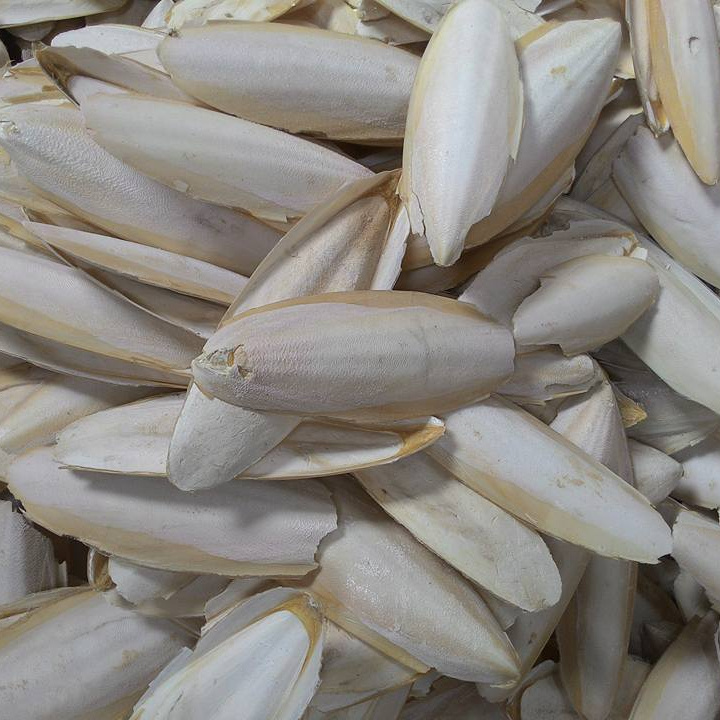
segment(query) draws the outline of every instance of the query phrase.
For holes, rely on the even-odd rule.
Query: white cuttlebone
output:
[[[706,517],[697,512],[693,512],[682,508],[679,513],[673,525],[673,557],[677,562],[681,569],[688,573],[705,588],[710,597],[720,597],[720,569],[716,561],[720,547],[720,526],[717,521]]]
[[[560,600],[556,605],[544,611],[519,615],[507,634],[521,655],[521,676],[526,677],[561,620],[579,585],[591,559],[605,561],[605,558],[594,557],[581,548],[548,537],[547,542],[560,573],[562,582],[562,592]],[[617,444],[618,440],[617,409],[608,392],[607,383],[603,383],[584,396],[571,397],[564,402],[551,425],[552,429],[563,435],[565,439],[602,464],[617,462]],[[496,702],[506,699],[511,692],[485,686],[481,689],[484,697]]]
[[[679,461],[652,447],[629,438],[628,444],[634,472],[635,486],[653,505],[657,505],[671,494],[675,494],[678,483],[682,482],[683,468]]]
[[[473,226],[465,242],[466,248],[481,244],[506,229],[538,203],[565,173],[582,147],[602,107],[611,81],[621,35],[619,24],[610,20],[572,21],[529,33],[518,52],[524,92],[524,123],[516,160],[510,167],[497,199],[496,205],[490,216]],[[427,264],[429,251],[420,246],[415,265]],[[546,119],[551,115],[556,119],[551,124]]]
[[[369,18],[359,9],[351,6],[343,0],[316,0],[300,10],[294,12],[286,18],[282,18],[281,22],[303,23],[308,22],[317,27],[335,32],[375,39],[393,45],[404,45],[428,41],[428,33],[416,27],[397,16],[386,11],[376,17]]]
[[[35,335],[21,331],[0,322],[0,352],[16,356],[43,368],[61,373],[120,385],[186,387],[189,378],[186,373],[145,366],[141,366],[133,362],[82,350]]]
[[[683,570],[681,570],[675,579],[673,585],[673,597],[686,623],[697,615],[703,616],[711,608],[704,588],[691,574]]]
[[[80,350],[175,374],[183,374],[201,347],[201,340],[189,332],[153,316],[116,295],[100,287],[79,270],[37,256],[33,256],[0,247],[0,322],[17,329]]]
[[[109,601],[131,609],[145,615],[179,618],[202,617],[208,601],[226,589],[230,582],[229,578],[217,575],[200,575],[159,570],[141,566],[111,556],[108,560],[108,575],[116,587],[106,593]]]
[[[0,604],[5,605],[19,600],[29,594],[54,588],[64,584],[61,570],[55,558],[51,540],[34,527],[18,512],[14,511],[11,502],[3,500],[0,503]]]
[[[700,280],[686,270],[661,249],[641,234],[635,234],[636,240],[647,253],[647,260],[659,276],[661,290],[653,309],[634,323],[620,339],[655,373],[678,393],[716,412],[720,411],[720,390],[714,367],[720,365],[720,344],[717,340],[720,329],[720,299]],[[556,209],[560,216],[609,219],[602,211],[566,198]],[[627,230],[626,226],[616,222],[618,228]]]
[[[684,449],[674,455],[674,459],[682,464],[682,474],[672,492],[673,496],[679,500],[697,506],[716,509],[720,507],[720,436],[713,434],[693,447]]]
[[[319,609],[310,597],[284,588],[276,588],[254,597],[236,607],[221,618],[206,625],[194,651],[181,654],[158,676],[136,705],[130,720],[159,720],[175,715],[191,717],[201,708],[216,720],[228,720],[238,717],[238,708],[242,706],[242,717],[248,720],[300,720],[318,685],[323,645],[323,627]]]
[[[192,364],[194,381],[207,393],[227,402],[253,409],[294,414],[348,417],[357,420],[392,420],[438,413],[487,395],[511,374],[515,348],[509,331],[480,314],[468,304],[426,294],[389,291],[364,291],[326,294],[280,302],[245,312],[215,333]]]
[[[423,448],[443,433],[444,425],[436,418],[421,419],[368,428],[319,422],[304,422],[261,459],[238,476],[242,478],[259,479],[284,479],[333,475],[396,460]],[[68,467],[96,472],[163,476],[167,474],[166,462],[171,435],[184,401],[183,395],[176,394],[152,398],[99,413],[73,424],[60,433],[53,451],[57,461]]]
[[[399,720],[401,713],[413,684],[408,685],[389,691],[358,704],[324,713],[311,706],[302,720]]]
[[[322,712],[326,712],[360,703],[395,688],[405,686],[417,677],[417,672],[392,659],[330,621],[326,621],[322,668],[320,674],[320,684],[310,706]]]
[[[313,576],[310,590],[321,598],[328,617],[345,629],[402,663],[420,672],[426,672],[431,666],[456,678],[504,684],[517,678],[517,656],[502,630],[481,598],[463,578],[414,539],[412,535],[370,502],[359,489],[351,487],[352,479],[343,477],[331,482],[333,497],[338,507],[339,529],[322,543],[318,555],[320,570]],[[439,607],[443,608],[443,623],[438,623],[433,620]]]
[[[587,720],[605,720],[610,713],[621,683],[622,670],[627,656],[633,615],[633,607],[637,578],[637,563],[596,556],[591,556],[582,578],[557,628],[556,635],[560,653],[560,675],[573,707]],[[594,391],[587,403],[576,397],[567,402],[566,412],[594,413],[584,420],[594,428],[596,453],[603,456],[603,464],[629,484],[634,485],[633,468],[622,421],[611,386],[606,379]]]
[[[484,701],[473,684],[463,683],[445,688],[433,688],[426,697],[416,699],[407,703],[399,716],[399,720],[435,720],[440,717],[446,720],[503,720],[507,717],[500,705],[492,705]]]
[[[159,29],[163,30],[168,28],[168,15],[175,5],[174,0],[159,0],[145,18],[141,26],[142,28],[153,29]]]
[[[0,631],[0,667],[4,680],[0,693],[3,708],[12,708],[13,720],[110,720],[124,716],[155,675],[181,650],[195,641],[190,634],[168,620],[149,618],[112,606],[97,591],[81,591],[40,607],[20,621]]]
[[[8,415],[29,395],[35,391],[39,383],[29,383],[26,384],[0,388],[0,423],[4,417]]]
[[[597,366],[588,355],[583,354],[567,357],[557,348],[549,347],[517,355],[515,361],[515,370],[511,378],[498,389],[498,393],[516,403],[543,405],[550,401],[586,392],[600,380]]]
[[[199,28],[185,28],[164,40],[158,48],[158,56],[175,83],[184,91],[213,107],[249,120],[294,132],[348,141],[401,144],[411,88],[419,61],[413,54],[372,40],[323,30],[272,23],[217,22]]]
[[[650,46],[650,33],[649,0],[626,0],[625,11],[626,21],[629,28],[632,54],[637,89],[648,124],[655,134],[659,135],[668,131],[670,127],[669,120],[662,105],[655,76],[657,70],[653,65]]]
[[[412,533],[414,537],[470,580],[500,598],[525,610],[534,611],[549,607],[558,601],[561,591],[560,577],[550,554],[539,535],[494,504],[464,485],[431,458],[420,453],[388,465],[358,471],[354,474],[368,494],[392,517]]]
[[[516,53],[509,29],[501,13],[490,0],[462,0],[448,11],[424,52],[414,83],[409,105],[403,153],[403,171],[398,190],[408,211],[413,233],[425,239],[437,265],[451,266],[459,259],[470,226],[490,215],[511,161],[516,157],[523,121],[523,92]],[[466,59],[457,65],[458,53]]]
[[[531,525],[558,538],[577,544],[604,556],[655,563],[660,556],[670,552],[671,543],[667,526],[643,496],[588,454],[524,411],[505,400],[494,396],[480,403],[445,415],[446,433],[425,451],[475,490]],[[522,453],[516,448],[522,438]]]
[[[589,221],[572,222],[567,229],[556,230],[546,237],[524,237],[516,240],[498,252],[495,256],[462,293],[459,299],[472,304],[485,314],[506,325],[510,325],[513,315],[524,299],[539,287],[541,276],[555,266],[572,259],[589,255],[601,254],[622,257],[631,253],[636,244],[631,232],[617,232],[617,223]],[[506,282],[508,277],[513,277],[513,283]]]
[[[587,199],[587,203],[618,219],[634,230],[640,232],[644,232],[644,227],[639,219],[625,200],[617,186],[614,180],[611,178],[606,181],[594,192]]]
[[[524,299],[513,316],[513,326],[516,343],[521,346],[558,344],[567,355],[589,351],[617,338],[653,304],[659,292],[659,281],[653,268],[640,257],[613,257],[602,255],[590,255],[569,260],[546,271],[540,278],[540,288]],[[607,289],[612,285],[614,293],[608,294]]]
[[[144,50],[154,50],[164,37],[165,33],[123,24],[105,23],[98,25],[93,25],[68,31],[55,35],[51,42],[51,47],[86,47],[108,54],[122,54]]]
[[[126,0],[0,0],[0,27],[20,26],[68,18],[79,18],[116,9],[122,6]]]
[[[77,104],[87,95],[92,92],[121,93],[132,91],[162,98],[195,104],[195,100],[174,85],[164,69],[144,60],[149,52],[155,54],[156,50],[136,51],[143,54],[136,56],[105,53],[90,47],[77,47],[69,45],[63,46],[38,48],[34,53],[41,67],[57,88],[65,96]]]
[[[10,466],[8,478],[13,494],[22,501],[29,517],[56,533],[77,537],[105,552],[154,568],[189,572],[231,575],[303,575],[316,567],[314,556],[319,540],[336,527],[335,510],[326,490],[315,482],[277,483],[253,482],[233,483],[196,495],[185,494],[160,478],[84,473],[62,468],[52,459],[52,448],[28,452]]]
[[[716,287],[720,286],[720,263],[717,258],[720,245],[717,240],[715,229],[720,218],[720,188],[704,184],[697,176],[685,157],[678,143],[669,134],[656,138],[647,127],[638,127],[634,135],[630,138],[613,163],[613,178],[623,196],[649,233],[672,257],[698,276]]]
[[[24,227],[59,252],[104,270],[123,275],[137,281],[221,304],[229,305],[247,283],[247,277],[209,263],[172,252],[109,236],[44,223],[26,222]]]
[[[147,178],[107,153],[87,135],[79,112],[67,105],[33,103],[3,109],[4,122],[0,136],[0,143],[12,157],[18,168],[41,192],[65,209],[119,237],[209,262],[248,275],[277,241],[280,233],[235,211],[195,200]]]
[[[0,449],[11,454],[16,454],[30,448],[54,441],[57,434],[67,426],[79,419],[113,406],[133,401],[148,394],[147,389],[116,385],[67,376],[58,375],[46,379],[28,396],[10,412],[0,419]]]
[[[211,22],[227,20],[257,22],[269,22],[285,14],[303,7],[308,4],[308,0],[178,0],[167,15],[169,29],[176,31],[185,26],[190,27]]]
[[[685,720],[707,720],[716,716],[720,710],[720,685],[717,680],[720,673],[720,665],[714,641],[714,637],[718,624],[716,612],[711,611],[703,617],[691,620],[678,637],[669,647],[652,669],[641,689],[630,716],[630,720],[672,720],[681,717]]]
[[[357,289],[391,289],[398,276],[409,228],[406,214],[401,209],[395,192],[397,173],[380,173],[372,178],[360,180],[341,190],[331,199],[310,212],[288,232],[266,257],[227,311],[221,324],[226,324],[243,312],[275,302],[300,296]],[[230,479],[248,468],[288,434],[300,420],[256,412],[205,395],[193,384],[187,394],[188,411],[181,413],[170,446],[168,462],[170,480],[182,488],[215,485]],[[205,461],[209,454],[215,460],[212,466]]]
[[[93,139],[116,157],[143,173],[194,198],[241,209],[259,218],[284,222],[301,216],[339,191],[345,184],[364,177],[372,177],[372,172],[353,160],[322,145],[261,125],[211,110],[186,104],[129,93],[107,95],[98,92],[81,102],[81,109]]]
[[[596,356],[610,376],[616,389],[644,410],[646,416],[627,429],[629,437],[655,448],[671,456],[687,447],[696,446],[720,427],[720,417],[705,407],[678,394],[654,373],[620,342],[613,342],[604,346]]]
[[[702,181],[711,185],[716,184],[720,175],[720,126],[716,123],[715,109],[720,103],[720,55],[718,51],[719,40],[711,4],[706,0],[685,0],[679,3],[674,0],[647,0],[651,69],[663,107],[673,132],[694,170]]]

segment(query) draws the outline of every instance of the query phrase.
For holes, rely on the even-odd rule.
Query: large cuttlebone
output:
[[[248,720],[298,720],[309,703],[318,684],[323,646],[323,626],[319,608],[309,596],[283,588],[276,588],[248,599],[222,616],[206,625],[194,651],[181,654],[159,675],[135,707],[131,719],[159,720],[177,715],[190,717],[201,707],[217,720],[230,720],[238,716],[238,708],[242,706],[242,716]]]
[[[716,287],[720,286],[720,263],[717,258],[719,246],[715,231],[720,215],[720,188],[705,184],[697,177],[678,144],[670,134],[656,138],[647,127],[638,127],[634,135],[630,137],[613,164],[613,178],[624,198],[653,237],[672,257],[698,276]]]
[[[588,720],[604,720],[610,713],[620,688],[623,667],[627,657],[633,613],[637,573],[637,563],[594,555],[590,558],[582,578],[557,628],[556,635],[560,652],[560,668],[562,680],[572,703],[579,714]],[[597,455],[603,454],[604,465],[630,484],[634,484],[633,468],[622,421],[610,383],[606,380],[593,391],[598,404],[607,403],[607,410],[600,413],[593,424],[596,436]],[[570,402],[582,408],[582,401],[574,397]]]
[[[263,261],[226,313],[221,325],[228,323],[245,311],[271,303],[310,294],[367,289],[391,289],[397,278],[409,227],[396,195],[397,173],[380,173],[374,177],[357,181],[339,191],[328,201],[310,212],[288,232]],[[181,414],[174,431],[168,455],[168,472],[171,482],[182,488],[217,485],[246,470],[288,435],[300,421],[299,417],[272,415],[229,404],[220,399],[206,396],[194,383],[189,389],[186,403],[188,407]],[[213,458],[213,465],[207,464],[208,451]]]
[[[618,257],[629,255],[637,245],[630,230],[619,230],[617,222],[582,220],[571,224],[566,228],[556,230],[547,236],[525,237],[515,240],[497,253],[477,275],[460,296],[461,301],[471,303],[486,315],[506,325],[510,325],[514,314],[524,299],[540,287],[540,278],[552,268],[575,258],[601,254]],[[508,277],[513,277],[513,283],[506,282]]]
[[[539,535],[494,504],[461,483],[440,465],[422,452],[388,465],[358,471],[354,473],[363,487],[384,510],[406,528],[423,544],[468,578],[503,600],[530,611],[538,610],[554,604],[560,597],[560,577],[550,554]]]
[[[717,681],[720,668],[714,637],[718,626],[717,614],[711,610],[702,618],[696,617],[689,622],[678,637],[669,647],[652,669],[641,689],[630,716],[630,720],[670,720],[681,717],[691,720],[705,720],[716,716],[720,709],[720,686]]]
[[[178,377],[184,376],[191,360],[199,351],[202,341],[195,335],[156,317],[97,285],[81,271],[53,261],[7,249],[0,249],[0,322],[19,331],[79,350],[127,362]]]
[[[259,460],[237,475],[240,479],[285,479],[333,475],[391,462],[418,451],[438,438],[444,431],[443,423],[436,418],[420,418],[416,420],[364,428],[359,426],[307,421],[303,422]],[[182,407],[194,408],[195,400],[185,401],[183,395],[174,394],[152,398],[99,413],[73,424],[60,433],[53,451],[56,459],[66,467],[95,472],[163,476],[168,473],[167,458],[172,434]],[[255,423],[267,422],[268,414],[256,414]],[[219,420],[226,423],[231,416],[224,407]],[[188,486],[198,483],[193,474],[188,473]],[[279,416],[277,420],[298,421],[292,416]],[[206,399],[205,405],[215,403],[215,399]],[[204,460],[214,469],[211,457]],[[230,405],[230,410],[243,410]],[[205,435],[199,430],[201,440]],[[199,392],[195,387],[190,393]],[[249,417],[251,411],[243,411]]]
[[[662,452],[648,445],[629,439],[628,446],[633,467],[634,485],[654,505],[660,504],[671,493],[675,494],[677,486],[683,475],[683,466],[676,460]]]
[[[160,478],[86,473],[62,468],[53,460],[51,447],[29,452],[14,462],[8,472],[9,486],[34,521],[58,534],[76,537],[110,555],[119,555],[137,563],[160,569],[231,575],[303,575],[316,567],[314,556],[320,539],[336,527],[335,510],[326,490],[316,482],[308,481],[287,484],[251,482],[233,483],[195,495],[184,493]]]
[[[652,74],[658,89],[663,108],[673,132],[694,170],[702,181],[711,185],[717,183],[720,173],[720,129],[716,121],[715,109],[720,102],[720,57],[717,51],[719,42],[711,4],[703,0],[686,0],[680,3],[669,0],[646,0],[649,23],[650,54]]]
[[[491,0],[465,0],[450,9],[424,52],[411,94],[403,153],[403,172],[398,190],[408,210],[413,232],[427,241],[436,263],[443,266],[455,264],[463,249],[466,235],[472,225],[490,214],[510,164],[516,156],[523,122],[523,95],[517,58],[509,27]],[[457,55],[467,59],[458,66]]]
[[[414,55],[372,40],[328,31],[273,23],[216,22],[199,28],[185,28],[164,40],[158,48],[158,56],[175,83],[186,92],[213,107],[255,122],[299,133],[357,142],[401,143],[412,84],[419,62]]]
[[[76,591],[68,596],[44,605],[21,620],[0,631],[0,665],[4,680],[0,695],[3,708],[11,708],[14,720],[85,720],[123,717],[159,671],[181,650],[195,641],[191,634],[167,620],[144,617],[111,605],[97,591]],[[70,677],[82,678],[82,682],[67,682]]]
[[[124,4],[124,0],[1,0],[0,5],[0,27],[22,26],[67,18],[82,17],[118,9]]]
[[[548,270],[540,279],[541,287],[522,301],[513,317],[513,328],[516,341],[520,346],[557,344],[568,355],[592,350],[619,336],[653,304],[659,291],[659,284],[656,273],[648,264],[638,257],[615,257],[603,255],[590,255],[572,259]],[[611,284],[615,289],[609,298],[607,289]]]
[[[14,511],[11,502],[3,500],[0,504],[0,604],[5,605],[19,600],[29,594],[54,588],[64,584],[62,571],[54,557],[52,542],[35,528],[18,512]]]
[[[261,125],[211,110],[130,93],[110,95],[99,93],[85,99],[80,105],[87,125],[94,140],[115,156],[148,176],[198,199],[244,210],[256,217],[278,222],[299,217],[336,193],[344,184],[372,175],[371,171],[347,157],[319,144]]]
[[[258,410],[296,414],[390,420],[437,413],[487,395],[511,374],[515,347],[509,332],[464,303],[425,294],[381,291],[324,294],[282,302],[247,311],[219,329],[192,364],[194,380],[204,391],[225,401]]]
[[[115,158],[92,140],[84,128],[81,113],[66,104],[33,103],[4,109],[0,143],[30,182],[54,202],[85,220],[119,237],[209,262],[245,274],[250,274],[280,237],[278,232],[233,210],[195,200],[146,177]]]
[[[61,226],[32,222],[26,222],[25,228],[71,261],[75,259],[103,270],[122,275],[136,281],[217,303],[229,305],[247,282],[247,278],[224,268],[176,253],[121,239]]]
[[[660,284],[660,293],[652,309],[632,325],[622,336],[623,342],[654,372],[678,393],[716,412],[720,412],[720,389],[717,373],[712,369],[720,364],[720,343],[716,342],[720,334],[720,299],[700,280],[686,270],[661,249],[641,234],[635,234],[636,240],[647,253],[647,261],[657,273]],[[611,223],[612,219],[601,211],[586,205],[566,199],[556,208],[557,220],[568,218],[599,218]],[[627,227],[616,221],[617,231],[628,231]]]
[[[477,404],[445,415],[446,433],[425,451],[475,490],[526,522],[548,534],[589,549],[603,556],[653,563],[671,550],[668,529],[661,517],[639,493],[592,457],[512,403],[494,396]],[[522,437],[522,453],[516,446]]]
[[[591,130],[604,102],[612,77],[621,35],[619,24],[611,20],[568,21],[557,26],[549,24],[530,33],[519,41],[518,56],[524,91],[524,123],[516,160],[510,167],[492,213],[471,228],[464,246],[469,248],[486,242],[510,226],[538,203],[567,171]],[[410,245],[406,262],[407,269],[431,263],[429,249],[423,241],[415,241]],[[551,115],[556,119],[551,123],[546,119]]]
[[[481,598],[467,581],[413,538],[411,534],[386,515],[357,489],[352,487],[353,479],[342,477],[332,481],[330,485],[339,513],[338,531],[330,535],[321,545],[318,557],[320,569],[312,578],[310,589],[322,599],[326,613],[332,620],[375,647],[419,672],[425,672],[431,667],[457,678],[503,684],[514,681],[517,675],[517,656],[502,630]],[[433,622],[438,606],[443,608],[444,623]]]

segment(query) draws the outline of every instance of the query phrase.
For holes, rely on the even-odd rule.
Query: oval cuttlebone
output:
[[[13,720],[75,720],[89,718],[114,718],[124,716],[152,679],[178,652],[195,642],[190,633],[168,620],[147,618],[109,604],[100,592],[74,589],[72,594],[41,606],[23,619],[0,631],[0,665],[4,682],[0,691],[0,701],[4,708],[12,707]],[[82,682],[68,682],[68,677],[82,677]]]
[[[553,267],[578,257],[601,254],[622,257],[630,254],[636,246],[636,242],[630,230],[619,231],[617,222],[601,222],[589,220],[571,223],[566,229],[555,230],[548,236],[519,238],[498,252],[487,265],[477,275],[460,296],[461,301],[471,303],[486,315],[506,325],[510,325],[515,312],[525,298],[539,288],[541,276]],[[508,277],[513,277],[513,283],[506,282]]]
[[[368,494],[391,516],[410,531],[418,540],[466,577],[503,600],[530,612],[555,604],[560,596],[560,577],[549,552],[539,535],[504,511],[461,483],[440,465],[422,452],[388,465],[360,470],[353,473]],[[508,556],[513,558],[512,564],[507,562]]]
[[[88,136],[83,126],[81,114],[67,104],[33,103],[4,109],[0,141],[19,169],[43,194],[65,209],[119,237],[202,260],[245,274],[250,274],[280,237],[278,232],[232,210],[197,201],[147,178],[107,153]]]
[[[699,178],[710,186],[716,184],[720,175],[720,128],[716,122],[715,109],[720,103],[720,57],[717,50],[719,42],[711,4],[705,0],[647,0],[652,74],[658,89],[661,101],[674,135]]]
[[[185,26],[203,25],[208,22],[213,22],[225,20],[259,22],[269,22],[289,12],[300,9],[309,4],[307,0],[180,0],[170,8],[167,17],[169,29],[176,31]]]
[[[162,42],[158,49],[158,56],[175,83],[184,91],[215,108],[251,121],[299,133],[347,141],[398,144],[402,142],[411,88],[419,61],[413,54],[372,40],[323,30],[272,23],[217,22],[202,27],[182,29]]]
[[[191,360],[199,351],[201,344],[200,338],[152,315],[100,287],[79,270],[52,261],[6,249],[0,249],[0,322],[17,330],[77,349],[176,375],[183,376]]]
[[[263,479],[311,478],[318,476],[339,474],[394,461],[419,450],[436,440],[443,433],[444,425],[436,418],[421,419],[368,428],[324,422],[303,422],[258,461],[239,474],[238,478]],[[53,451],[55,459],[63,465],[74,469],[133,475],[163,476],[167,474],[167,456],[172,434],[185,399],[183,395],[174,394],[151,398],[97,413],[64,429],[59,435]],[[267,417],[289,418],[293,416],[258,415],[257,424]],[[189,473],[189,486],[198,481]],[[251,411],[229,406],[248,415]],[[223,408],[223,417],[230,417]],[[200,392],[194,387],[189,393]],[[189,406],[195,406],[191,398]]]
[[[186,651],[167,666],[136,705],[130,720],[160,720],[176,715],[189,717],[202,707],[217,720],[230,720],[237,717],[238,707],[242,707],[242,716],[248,720],[296,720],[303,714],[317,687],[324,641],[320,611],[310,597],[278,588],[250,599],[228,613],[219,620],[205,626],[203,634],[194,651]],[[245,608],[263,601],[265,595],[265,606],[256,618]]]
[[[231,575],[302,575],[316,568],[314,557],[319,540],[336,527],[335,509],[326,490],[318,483],[303,480],[292,484],[256,482],[231,483],[196,495],[184,493],[160,478],[86,473],[62,468],[52,459],[52,447],[29,452],[14,462],[7,474],[14,495],[22,501],[29,517],[57,534],[74,536],[110,555],[116,555],[149,567],[177,571]]]
[[[517,678],[517,655],[486,605],[468,583],[362,495],[361,491],[350,486],[353,481],[345,477],[334,480],[330,486],[338,509],[339,529],[322,542],[318,556],[320,568],[313,578],[309,589],[321,598],[327,615],[335,622],[381,651],[421,672],[433,667],[456,678],[505,684]],[[443,608],[444,623],[432,622],[439,606]]]
[[[436,263],[442,266],[453,265],[460,257],[469,227],[490,214],[510,164],[516,155],[523,122],[523,94],[517,58],[509,29],[501,13],[490,0],[463,0],[448,11],[423,54],[411,94],[403,153],[403,171],[398,191],[407,207],[413,232],[427,241]],[[457,55],[462,55],[466,60],[458,65]]]
[[[659,292],[659,281],[653,268],[643,260],[635,257],[613,257],[602,255],[590,255],[569,260],[550,269],[540,277],[540,288],[524,299],[513,316],[514,339],[521,346],[556,344],[568,355],[584,352],[594,349],[619,336],[653,304]],[[612,285],[614,292],[609,295],[606,290]]]
[[[644,497],[593,458],[533,417],[505,400],[494,396],[480,403],[445,415],[446,433],[425,451],[476,491],[542,531],[605,556],[655,563],[659,557],[670,552],[671,543],[668,528]]]
[[[472,227],[465,241],[466,249],[483,244],[506,229],[538,203],[565,173],[582,147],[602,107],[611,82],[621,36],[620,24],[611,20],[569,21],[541,28],[528,34],[519,44],[518,56],[524,92],[524,123],[515,162],[510,166],[493,211],[489,216]],[[427,244],[412,242],[405,268],[418,267],[432,262]],[[551,124],[546,120],[549,116],[556,118]]]
[[[59,252],[98,268],[125,276],[143,283],[214,302],[229,305],[249,280],[244,276],[216,265],[165,250],[130,241],[75,229],[42,223],[26,222],[24,226],[30,232]]]
[[[80,18],[117,9],[124,4],[125,0],[1,0],[0,5],[0,27],[7,27],[20,26],[68,18]]]
[[[219,329],[193,363],[193,379],[205,392],[226,402],[269,412],[387,420],[434,414],[488,394],[511,374],[514,348],[510,333],[466,304],[432,295],[391,291],[366,291],[345,293],[331,293],[286,301],[250,310]]]
[[[674,459],[682,465],[682,473],[672,493],[677,499],[697,506],[716,509],[720,507],[720,484],[717,480],[720,476],[720,438],[717,434],[713,434],[694,447],[686,448],[674,455]]]
[[[146,50],[154,50],[164,37],[166,33],[124,24],[108,23],[98,25],[93,25],[71,30],[57,34],[51,39],[51,47],[87,47],[101,52],[105,54],[123,54]]]
[[[720,686],[717,681],[720,668],[714,637],[718,626],[717,614],[711,610],[703,617],[697,617],[691,620],[654,666],[642,687],[630,715],[630,720],[673,720],[679,717],[689,720],[705,720],[716,716],[720,710]]]
[[[372,177],[357,181],[339,191],[333,198],[310,212],[288,232],[263,261],[226,313],[221,324],[226,324],[245,311],[271,303],[304,295],[358,289],[390,289],[397,278],[408,232],[407,220],[395,193],[397,173],[380,173]],[[186,402],[188,409],[182,412],[175,428],[168,455],[168,474],[171,482],[182,488],[217,485],[246,470],[282,439],[300,422],[299,418],[255,412],[206,395],[194,385],[189,388]],[[298,465],[292,451],[273,455],[258,472],[262,474],[284,468],[290,472],[306,471],[319,459],[320,465],[338,466],[331,458],[317,458],[318,448],[313,450],[307,461]],[[208,455],[213,457],[213,464],[205,462]]]
[[[699,513],[681,509],[673,526],[673,557],[681,568],[687,572],[704,587],[710,596],[716,598],[720,597],[720,571],[715,561],[720,544],[720,526],[717,521],[705,517]]]
[[[626,144],[613,163],[613,178],[623,196],[649,233],[672,257],[701,278],[716,287],[720,287],[720,262],[717,258],[718,245],[715,230],[720,217],[720,189],[716,186],[708,186],[697,177],[678,144],[670,134],[656,138],[648,128],[640,126]]]
[[[371,176],[371,171],[347,157],[326,147],[272,128],[211,110],[176,102],[128,93],[110,95],[98,93],[81,101],[81,109],[93,139],[119,159],[152,178],[198,199],[243,210],[258,218],[282,222],[300,217],[354,180]]]

